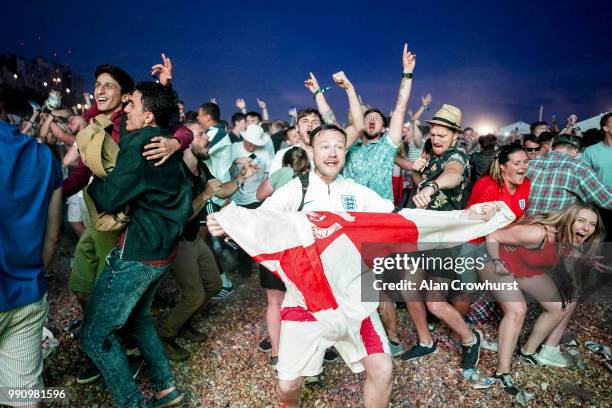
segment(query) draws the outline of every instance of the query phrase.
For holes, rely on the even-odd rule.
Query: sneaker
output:
[[[276,369],[278,362],[278,356],[271,356],[269,360],[269,364],[272,369],[276,370]]]
[[[163,345],[165,355],[169,359],[175,361],[182,361],[187,360],[190,356],[190,352],[183,348],[176,342],[174,338],[160,337]]]
[[[211,297],[212,300],[222,300],[228,297],[234,293],[234,285],[226,287],[222,287],[218,293],[214,296]]]
[[[270,338],[266,338],[260,342],[258,346],[258,349],[262,352],[266,353],[270,353],[272,349],[271,341]]]
[[[338,354],[332,349],[330,348],[325,351],[325,352],[323,361],[326,363],[332,363],[338,360]]]
[[[463,352],[462,356],[461,367],[463,369],[475,368],[478,364],[480,355],[482,339],[483,337],[480,331],[476,329],[472,331],[476,340],[474,344],[468,346],[462,345]]]
[[[540,365],[540,362],[535,358],[536,354],[537,353],[534,353],[528,354],[523,351],[522,347],[520,348],[519,349],[519,358],[526,362],[530,364],[536,365]]]
[[[91,359],[87,358],[85,362],[81,367],[78,372],[76,378],[76,382],[79,384],[87,384],[96,381],[101,375],[100,371]]]
[[[514,383],[514,381],[509,373],[503,373],[501,374],[495,373],[493,377],[495,380],[499,381],[504,388],[505,391],[512,395],[514,395],[518,394],[520,390],[517,387]]]
[[[438,351],[435,340],[431,347],[422,346],[421,344],[417,344],[401,355],[400,358],[403,361],[412,361],[420,359],[430,355],[435,355]]]
[[[555,347],[548,346],[542,345],[541,349],[536,353],[535,353],[534,357],[540,364],[554,367],[565,368],[569,366],[570,362],[561,352],[559,346]]]
[[[208,338],[207,334],[201,332],[196,329],[190,324],[186,323],[179,332],[178,336],[183,338],[192,342],[205,342]]]
[[[144,364],[144,358],[140,355],[127,355],[128,362],[129,364],[133,379],[136,379],[140,371]]]
[[[304,378],[304,385],[313,385],[311,384],[317,385],[321,385],[323,381],[322,373],[318,375],[314,376],[309,376]]]
[[[179,391],[175,388],[170,392],[163,397],[159,399],[154,398],[149,402],[148,406],[154,408],[165,408],[177,405],[183,400],[184,394]]]
[[[389,343],[391,354],[393,357],[400,355],[404,352],[403,346],[402,346],[401,342],[396,342],[392,340],[389,340]]]

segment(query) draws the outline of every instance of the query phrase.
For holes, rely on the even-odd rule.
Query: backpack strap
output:
[[[300,205],[297,211],[302,211],[304,204],[305,196],[308,189],[309,183],[309,173],[304,173],[299,176],[299,177],[302,187],[302,195]]]

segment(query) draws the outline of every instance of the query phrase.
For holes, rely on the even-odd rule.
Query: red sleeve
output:
[[[189,147],[192,142],[194,137],[192,131],[184,125],[181,125],[176,128],[172,137],[178,140],[181,145],[180,150],[181,152],[185,150]]]
[[[467,207],[468,207],[474,204],[486,202],[499,200],[500,196],[500,191],[499,187],[495,181],[488,176],[484,176],[479,179],[473,186],[472,191],[468,200]]]
[[[65,199],[75,194],[87,186],[92,173],[89,168],[85,166],[81,159],[79,157],[77,165],[73,170],[69,177],[65,179],[62,185],[62,194]]]

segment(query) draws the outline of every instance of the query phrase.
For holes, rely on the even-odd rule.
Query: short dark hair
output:
[[[612,112],[607,112],[609,113],[604,114],[600,120],[600,129],[603,130],[603,128],[606,124],[606,123],[611,116],[612,116]]]
[[[195,124],[199,124],[199,122],[197,118],[197,112],[191,111],[189,111],[185,113],[185,119],[183,123],[184,125]]]
[[[554,134],[551,132],[547,132],[549,131],[541,133],[538,137],[538,143],[540,144],[547,143],[551,142],[554,138]]]
[[[528,135],[524,135],[522,142],[524,147],[525,146],[526,142],[532,142],[538,144],[540,144],[539,140],[538,142],[538,137],[532,134],[526,134]]]
[[[246,115],[241,112],[235,112],[231,117],[232,126],[235,126],[237,122],[241,121],[246,119]]]
[[[473,131],[475,130],[471,127],[467,127],[463,129],[463,133],[467,132],[468,131]]]
[[[153,113],[157,125],[161,128],[167,129],[175,111],[176,107],[176,100],[173,91],[169,88],[155,82],[147,81],[149,82],[141,82],[136,85],[135,90],[139,91],[142,95],[142,101],[143,109]]]
[[[313,146],[315,137],[323,131],[326,130],[332,130],[340,132],[344,137],[346,142],[347,138],[347,135],[345,131],[341,128],[333,124],[323,124],[318,127],[312,130],[312,131],[309,136],[310,138],[310,146]]]
[[[282,160],[282,166],[285,167],[290,166],[294,171],[294,177],[306,173],[310,170],[310,162],[307,154],[305,150],[301,148],[296,146],[291,148],[284,153]]]
[[[252,117],[257,117],[260,122],[262,121],[262,117],[261,114],[255,111],[248,111],[245,116],[247,117],[251,116]]]
[[[220,110],[219,106],[215,103],[211,102],[207,102],[203,104],[199,107],[207,114],[210,115],[213,121],[218,122],[220,121]]]
[[[180,104],[185,105],[184,101],[180,100],[179,101],[178,99],[177,104]]]
[[[186,124],[191,123],[199,123],[198,118],[197,120],[198,113],[194,111],[187,111],[185,114],[185,119],[184,123]]]
[[[536,127],[543,125],[546,125],[547,127],[547,123],[543,121],[536,121],[530,125],[530,132],[533,133]]]
[[[317,109],[310,108],[306,108],[299,111],[297,117],[297,122],[303,118],[312,114],[316,115],[319,119],[321,123],[324,123],[323,119],[320,113]]]
[[[492,134],[486,134],[488,135],[483,135],[479,137],[478,141],[480,146],[482,150],[486,150],[494,148],[497,142],[497,136],[496,136]],[[465,128],[464,131],[465,133]]]
[[[383,126],[386,127],[387,127],[388,123],[387,117],[383,114],[383,112],[376,108],[372,108],[367,110],[364,112],[364,119],[368,114],[372,113],[376,113],[380,115],[382,117],[383,121]]]
[[[134,82],[131,76],[127,72],[120,68],[116,66],[108,64],[104,64],[97,67],[95,71],[95,77],[96,81],[101,74],[105,73],[111,76],[119,85],[121,90],[121,94],[132,93],[134,89]]]

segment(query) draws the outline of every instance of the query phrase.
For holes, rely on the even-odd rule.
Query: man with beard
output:
[[[347,163],[343,171],[344,176],[354,179],[357,183],[370,188],[386,199],[393,200],[392,181],[392,173],[396,154],[402,139],[402,126],[410,95],[414,68],[416,59],[408,51],[407,44],[405,44],[403,54],[403,66],[402,79],[395,107],[389,127],[385,116],[379,109],[369,109],[363,115],[361,105],[352,85],[342,71],[333,76],[334,82],[340,87],[346,89],[349,99],[349,103],[353,120],[353,129],[347,129]],[[325,101],[320,88],[314,92],[318,107],[323,117],[334,121],[333,113]],[[361,117],[364,117],[365,124],[362,128]]]
[[[239,186],[258,170],[252,166],[245,166],[236,179],[222,184],[218,179],[214,178],[204,163],[210,157],[208,149],[210,141],[197,120],[187,119],[184,124],[193,132],[194,139],[189,149],[184,151],[182,166],[193,195],[192,205],[194,213],[189,219],[183,231],[178,244],[176,258],[172,267],[172,272],[183,296],[168,314],[159,331],[166,356],[173,361],[180,361],[190,358],[190,353],[176,342],[177,336],[193,342],[204,342],[207,338],[206,334],[200,332],[191,324],[191,319],[204,303],[217,293],[221,288],[221,280],[218,268],[211,250],[199,235],[200,229],[205,223],[207,214],[206,205],[213,196],[224,199],[230,196],[238,190]]]

